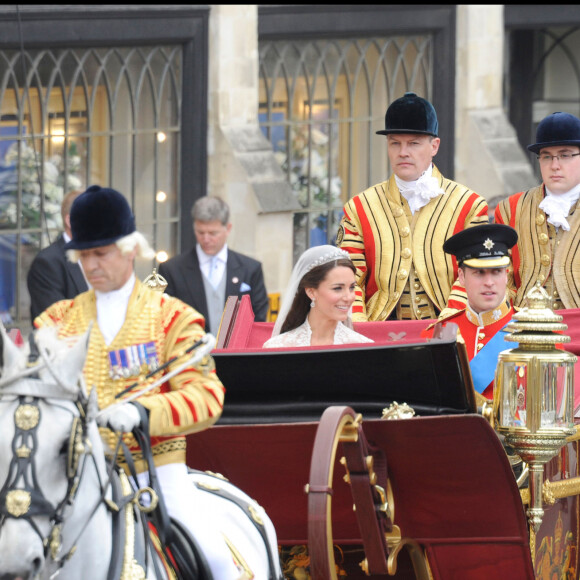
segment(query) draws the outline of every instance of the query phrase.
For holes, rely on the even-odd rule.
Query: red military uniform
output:
[[[459,328],[458,339],[465,343],[470,362],[474,360],[495,335],[509,323],[515,311],[506,300],[496,309],[478,314],[468,306],[463,310],[440,320],[444,325],[449,322],[457,324]],[[483,396],[489,399],[493,399],[493,379],[482,392]],[[423,334],[426,338],[432,336],[434,325],[430,325]],[[505,348],[514,348],[518,344],[512,343]],[[472,373],[475,383],[478,378],[473,371],[472,365]]]

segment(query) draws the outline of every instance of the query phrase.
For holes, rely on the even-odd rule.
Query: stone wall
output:
[[[292,210],[299,208],[269,143],[258,126],[258,62],[257,5],[212,5],[210,15],[209,60],[208,151],[208,194],[222,197],[231,207],[233,228],[228,243],[234,249],[260,260],[263,265],[267,292],[280,292],[285,286],[292,268]]]
[[[457,27],[456,124],[455,179],[470,187],[486,198],[494,206],[500,199],[537,183],[527,153],[523,151],[503,107],[503,92],[504,34],[503,5],[459,5],[457,9]]]

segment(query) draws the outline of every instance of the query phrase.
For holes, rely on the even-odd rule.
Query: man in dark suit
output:
[[[265,321],[268,310],[268,298],[264,282],[262,266],[259,261],[229,249],[227,245],[227,239],[232,227],[228,205],[221,198],[206,196],[197,200],[192,209],[193,227],[197,242],[194,248],[172,258],[159,266],[159,274],[165,278],[168,284],[165,293],[180,299],[194,308],[206,318],[207,330],[216,336],[227,297],[234,295],[240,297],[249,293],[256,321]]]
[[[74,201],[83,191],[71,191],[64,196],[61,206],[61,214],[64,228],[64,232],[48,247],[40,251],[34,259],[30,267],[27,278],[27,285],[31,300],[30,311],[32,321],[47,308],[54,303],[60,300],[73,298],[80,293],[88,290],[88,285],[79,264],[70,262],[66,256],[64,245],[71,240],[70,217],[70,209]]]

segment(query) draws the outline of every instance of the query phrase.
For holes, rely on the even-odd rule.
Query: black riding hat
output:
[[[412,92],[407,92],[404,96],[396,100],[388,107],[385,117],[385,129],[375,133],[381,135],[408,133],[409,134],[424,134],[438,137],[438,122],[436,113],[432,104],[428,101]]]
[[[70,216],[72,240],[65,245],[65,249],[81,250],[110,245],[122,238],[136,231],[135,218],[127,201],[123,195],[116,190],[93,185],[75,199],[71,207]]]
[[[556,112],[544,118],[539,124],[536,133],[536,143],[530,144],[526,149],[537,154],[543,148],[561,145],[565,145],[580,146],[580,119],[571,114],[563,112]]]

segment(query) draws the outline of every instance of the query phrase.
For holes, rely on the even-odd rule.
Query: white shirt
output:
[[[102,292],[95,290],[97,311],[97,321],[101,332],[107,345],[111,344],[123,325],[125,321],[128,305],[135,284],[136,278],[133,273],[128,281],[119,289],[108,292]]]
[[[214,256],[207,255],[201,248],[199,244],[196,244],[196,249],[201,271],[208,280],[212,281],[211,270],[212,259],[216,258],[215,265],[216,270],[215,275],[216,285],[222,278],[225,273],[227,263],[228,251],[227,244]]]

